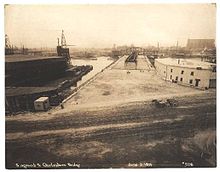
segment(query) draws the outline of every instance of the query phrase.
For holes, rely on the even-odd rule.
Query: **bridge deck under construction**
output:
[[[127,58],[125,61],[126,63],[129,62],[135,62],[136,63],[137,62],[137,58],[138,54],[136,52],[132,52]]]

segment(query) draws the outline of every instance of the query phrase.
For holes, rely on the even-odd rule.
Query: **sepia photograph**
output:
[[[217,167],[216,136],[216,81],[217,77],[216,62],[216,15],[217,7],[216,3],[136,3],[110,4],[43,4],[4,4],[4,62],[5,70],[4,74],[5,104],[5,169],[95,169],[124,168],[128,169],[155,168],[178,168]]]

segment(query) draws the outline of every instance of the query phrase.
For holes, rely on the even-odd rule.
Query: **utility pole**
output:
[[[159,47],[160,49],[159,45],[160,47],[159,42],[157,42],[157,46],[158,50],[159,53]]]
[[[176,54],[178,51],[178,42],[177,40],[176,47]]]
[[[157,58],[159,53],[160,47],[159,42],[157,42]]]

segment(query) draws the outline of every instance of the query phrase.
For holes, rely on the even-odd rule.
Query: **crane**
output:
[[[62,30],[61,39],[61,45],[59,39],[60,38],[57,38],[58,40],[57,52],[58,56],[62,56],[66,58],[68,64],[71,64],[71,60],[69,59],[71,59],[69,51],[69,48],[66,47],[71,46],[76,46],[74,45],[67,45],[66,43],[66,39],[64,34],[64,30]]]
[[[14,54],[13,49],[13,45],[10,44],[9,38],[7,34],[5,34],[5,55],[7,55]]]
[[[58,40],[58,46],[61,46],[63,48],[65,48],[69,46],[77,46],[75,45],[67,45],[66,40],[64,33],[64,30],[62,30],[61,39],[61,45],[60,45],[59,38],[57,38]]]
[[[5,35],[5,48],[10,49],[11,47],[8,35],[6,33]]]

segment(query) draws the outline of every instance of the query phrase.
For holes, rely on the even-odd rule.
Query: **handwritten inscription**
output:
[[[133,168],[131,167],[135,168],[146,167],[152,167],[153,166],[152,163],[146,162],[141,162],[139,163],[129,163],[128,166],[129,167]]]
[[[76,162],[72,163],[68,162],[69,163],[57,163],[59,162],[53,163],[48,163],[44,162],[42,163],[33,163],[25,164],[17,163],[14,165],[18,168],[28,169],[29,167],[29,169],[34,168],[61,168],[66,167],[66,168],[70,167],[72,168],[77,167],[75,168],[80,168],[80,164],[78,163],[74,163]]]
[[[195,165],[191,162],[182,162],[182,164],[186,167],[193,167]]]

